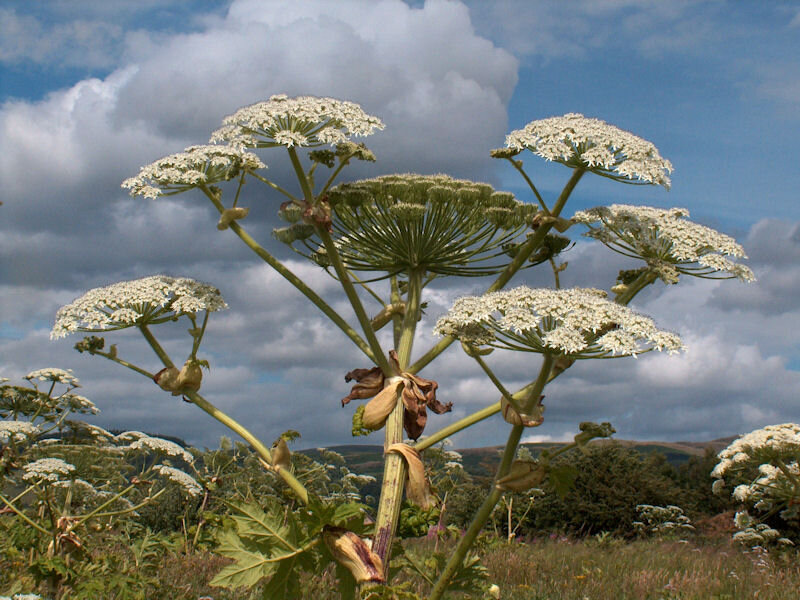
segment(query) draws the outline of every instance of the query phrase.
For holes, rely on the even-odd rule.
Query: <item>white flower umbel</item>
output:
[[[169,155],[141,168],[138,175],[127,179],[122,183],[122,187],[130,190],[130,196],[142,196],[155,199],[159,196],[177,194],[194,188],[201,184],[208,185],[229,180],[237,176],[243,171],[254,171],[266,167],[256,155],[236,148],[220,145],[201,145],[186,148],[184,152]]]
[[[13,420],[11,421],[0,421],[0,442],[6,443],[10,440],[17,441],[21,441],[26,437],[33,437],[39,435],[41,432],[39,428],[33,424],[27,421],[21,421]]]
[[[223,120],[223,127],[212,133],[211,142],[224,141],[235,147],[318,146],[326,144],[333,145],[349,141],[350,136],[366,136],[385,127],[377,117],[366,114],[358,104],[331,98],[305,96],[290,98],[285,95],[274,95],[267,101],[244,107]]]
[[[43,458],[23,466],[23,474],[22,478],[27,481],[41,481],[43,480],[53,482],[68,476],[75,472],[75,466],[61,459],[55,458]]]
[[[78,378],[73,375],[71,370],[65,370],[57,368],[46,368],[33,371],[24,376],[24,379],[31,381],[35,379],[42,381],[50,381],[56,383],[60,383],[74,387],[80,387]]]
[[[143,437],[130,444],[129,448],[132,450],[150,450],[168,456],[177,457],[190,464],[193,460],[192,455],[185,450],[179,445],[173,442],[161,438],[151,437]]]
[[[711,476],[720,480],[728,471],[737,470],[750,466],[757,466],[779,460],[786,463],[800,460],[800,424],[794,423],[776,424],[750,432],[734,441],[718,455],[720,461],[712,472]]]
[[[161,475],[183,487],[187,493],[193,496],[199,496],[202,492],[202,488],[194,478],[182,471],[174,468],[163,465],[156,465],[152,468]]]
[[[800,443],[800,424],[786,423],[756,430],[734,441],[719,454],[720,461],[710,475],[716,479],[714,491],[720,494],[724,489],[724,476],[745,472],[753,467],[757,467],[759,476],[750,482],[737,485],[732,492],[733,498],[761,514],[772,515],[776,513],[787,522],[796,521],[800,515]],[[748,525],[736,523],[742,530]]]
[[[158,275],[93,289],[71,303],[58,310],[54,327],[50,335],[51,339],[61,338],[74,331],[98,332],[122,329],[136,325],[145,325],[165,322],[179,316],[205,310],[209,312],[217,311],[228,308],[218,289],[210,285],[186,278],[176,278],[163,275]]]
[[[135,441],[142,438],[151,437],[146,434],[139,431],[126,431],[115,436],[115,442],[124,442]]]
[[[564,355],[578,359],[633,355],[654,349],[675,353],[684,348],[677,334],[657,329],[652,320],[636,313],[625,306],[607,300],[605,292],[593,289],[535,289],[521,286],[513,289],[458,299],[447,314],[437,322],[434,332],[440,335],[451,335],[470,344],[557,355]]]
[[[739,264],[728,257],[747,258],[743,248],[731,237],[715,230],[688,220],[689,213],[686,209],[674,208],[667,210],[650,207],[615,204],[608,207],[598,207],[575,213],[571,220],[588,226],[589,230],[585,235],[599,241],[616,252],[630,257],[643,259],[665,283],[676,283],[680,273],[705,278],[736,278],[751,283],[756,278],[747,266]]]
[[[570,113],[562,116],[533,121],[520,130],[512,131],[506,138],[506,146],[515,150],[527,149],[548,160],[558,162],[572,168],[583,168],[609,178],[627,183],[639,183],[661,185],[668,189],[670,185],[669,175],[673,169],[669,161],[661,157],[657,149],[652,143],[600,120],[586,117],[577,113]]]
[[[59,397],[59,404],[67,410],[74,413],[89,414],[99,414],[100,411],[93,402],[83,396],[75,394],[65,394]]]

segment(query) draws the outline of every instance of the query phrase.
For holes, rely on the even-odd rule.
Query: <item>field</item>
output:
[[[540,538],[509,543],[490,537],[484,538],[483,562],[488,571],[488,582],[499,585],[502,598],[521,600],[734,600],[744,599],[773,600],[796,600],[800,583],[800,563],[796,549],[767,553],[743,550],[730,544],[730,515],[722,515],[698,523],[698,532],[684,540],[661,541],[649,540],[626,541],[601,535],[580,539],[549,535]],[[206,596],[219,600],[247,600],[260,598],[260,585],[249,592],[233,592],[208,586],[208,582],[226,561],[207,552],[195,552],[188,555],[177,551],[157,552],[161,558],[155,564],[142,557],[142,547],[135,545],[108,548],[104,558],[124,563],[139,560],[150,575],[150,584],[129,595],[112,596],[133,598],[193,600]],[[333,600],[337,598],[332,571],[328,571],[305,580],[306,598]],[[436,550],[447,552],[449,545],[428,537],[404,541],[407,552],[422,561]],[[422,579],[404,575],[399,578],[410,583],[410,589],[424,598],[429,587]],[[0,560],[0,570],[6,583],[17,566],[4,555]],[[480,597],[451,593],[450,598]],[[160,544],[154,543],[152,553]]]

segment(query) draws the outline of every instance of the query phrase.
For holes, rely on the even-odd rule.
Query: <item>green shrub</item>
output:
[[[537,499],[533,509],[529,514],[525,529],[530,533],[545,530],[561,530],[580,535],[588,535],[606,531],[616,535],[632,536],[634,532],[633,522],[637,520],[636,506],[641,504],[662,505],[681,503],[683,493],[674,481],[660,473],[654,466],[660,462],[657,456],[644,458],[635,450],[623,447],[615,443],[588,445],[585,453],[575,452],[558,459],[557,463],[569,465],[577,471],[574,484],[566,496],[560,497],[547,481],[543,487],[545,494]]]

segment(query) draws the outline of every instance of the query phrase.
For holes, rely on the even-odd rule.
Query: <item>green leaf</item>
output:
[[[364,517],[364,511],[365,505],[353,502],[337,505],[329,524],[346,528],[359,534],[359,532],[352,528],[351,525],[356,528],[363,525]]]
[[[299,572],[303,571],[310,572],[315,572],[315,567],[314,560],[307,551],[291,558],[281,561],[278,568],[275,573],[265,585],[262,592],[262,600],[284,600],[288,598],[302,598],[302,593],[299,583],[300,583]]]
[[[218,546],[216,552],[221,555],[233,559],[237,562],[226,566],[211,580],[210,585],[218,587],[223,587],[231,589],[244,586],[249,587],[255,586],[261,578],[268,576],[277,571],[280,562],[267,562],[270,558],[257,550],[247,548],[241,538],[233,530],[227,529],[217,535]]]
[[[266,543],[270,546],[277,545],[291,552],[296,551],[295,539],[289,526],[282,524],[283,516],[266,514],[256,503],[237,503],[231,502],[227,504],[233,509],[242,514],[231,517],[236,524],[240,536],[250,538],[260,543]]]
[[[565,464],[553,466],[548,467],[548,478],[556,493],[563,499],[569,492],[573,485],[578,474],[578,470],[574,466]]]
[[[339,590],[342,600],[356,600],[356,582],[351,572],[346,568],[336,561],[336,573],[339,583]]]

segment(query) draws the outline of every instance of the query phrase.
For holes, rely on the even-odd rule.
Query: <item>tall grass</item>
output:
[[[762,600],[797,600],[800,593],[800,557],[795,549],[767,554],[743,550],[730,544],[726,538],[712,539],[699,537],[689,542],[648,540],[628,542],[612,538],[571,539],[559,536],[512,543],[497,541],[488,548],[482,561],[489,571],[489,582],[499,585],[503,599],[526,600]],[[211,596],[216,600],[260,598],[260,586],[248,591],[234,592],[209,587],[208,582],[226,561],[210,553],[196,552],[191,554],[169,553],[157,568],[156,579],[160,582],[150,587],[144,597],[177,600],[195,600],[203,596]],[[304,574],[305,598],[316,600],[338,600],[337,586],[331,569],[316,575]],[[422,539],[404,541],[407,551],[421,558],[433,551],[435,541]],[[416,592],[424,599],[429,591],[428,583],[402,575],[397,581],[411,581]],[[0,570],[13,567],[0,556]],[[115,547],[108,551],[124,554],[124,548]],[[468,598],[462,594],[450,594],[448,598]]]

